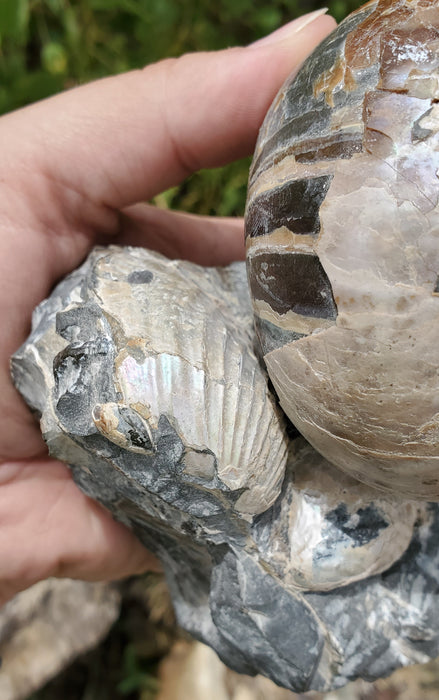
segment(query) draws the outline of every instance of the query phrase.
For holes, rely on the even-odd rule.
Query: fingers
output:
[[[48,294],[55,281],[79,265],[99,235],[114,237],[121,229],[126,241],[146,243],[144,224],[149,223],[150,236],[165,236],[158,249],[202,262],[219,264],[243,255],[241,245],[233,223],[226,223],[217,237],[218,225],[205,228],[210,245],[203,244],[199,223],[190,234],[189,219],[179,219],[181,230],[187,237],[187,246],[182,250],[182,239],[169,218],[130,207],[180,180],[192,170],[217,165],[250,152],[267,108],[284,79],[334,26],[332,18],[313,15],[293,22],[278,33],[251,47],[194,55],[163,62],[135,72],[87,85],[0,118],[0,189],[2,205],[0,211],[0,260],[4,260],[0,282],[0,317],[5,319],[0,337],[0,411],[5,421],[0,436],[0,457],[24,457],[41,455],[42,441],[10,382],[8,359],[28,335],[31,309]]]
[[[146,550],[128,529],[115,521],[105,509],[85,496],[74,483],[66,466],[54,460],[43,459],[30,462],[13,462],[0,465],[0,606],[17,592],[49,576],[80,578],[86,580],[110,580],[140,573],[147,570],[161,570],[158,560]]]
[[[138,71],[99,81],[68,92],[4,118],[0,124],[0,137],[2,141],[2,169],[42,168],[48,181],[62,183],[77,208],[81,196],[108,207],[122,208],[145,199],[180,181],[190,173],[202,167],[217,166],[251,152],[264,114],[282,82],[334,25],[332,18],[315,13],[290,24],[281,34],[247,48],[236,48],[218,52],[187,55],[177,60],[167,60]]]
[[[121,242],[145,242],[145,236],[160,238],[163,251],[185,257],[182,240],[192,259],[217,264],[242,256],[241,222],[214,222],[133,205],[174,184],[193,171],[222,164],[251,152],[266,110],[284,79],[334,26],[332,18],[314,15],[297,21],[270,38],[251,47],[187,56],[78,88],[0,119],[0,187],[4,200],[0,217],[0,257],[4,262],[0,284],[0,314],[5,320],[0,345],[0,409],[5,422],[0,447],[1,455],[41,453],[40,440],[10,384],[6,359],[26,335],[30,309],[45,296],[55,280],[78,265],[98,234],[120,234]],[[90,502],[73,483],[66,466],[42,458],[29,464],[2,465],[0,499],[0,600],[50,574],[97,579],[118,577],[145,570],[153,561],[136,539],[98,505]]]
[[[120,220],[121,232],[113,242],[122,245],[146,246],[171,258],[186,259],[205,266],[223,265],[244,258],[244,220],[236,218],[199,216],[165,210],[145,204],[135,205],[124,210]]]

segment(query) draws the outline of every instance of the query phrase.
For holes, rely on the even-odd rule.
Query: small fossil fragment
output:
[[[412,537],[414,523],[420,512],[414,502],[404,501],[371,489],[336,469],[301,438],[292,442],[289,466],[282,493],[274,507],[257,518],[252,530],[261,561],[282,583],[287,589],[330,590],[387,570],[405,552]]]

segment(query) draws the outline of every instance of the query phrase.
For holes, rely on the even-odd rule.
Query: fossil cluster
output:
[[[223,269],[205,269],[186,262],[172,261],[144,249],[114,248],[95,250],[80,269],[64,280],[35,312],[31,337],[11,361],[16,386],[41,419],[41,428],[51,453],[71,465],[77,484],[129,526],[163,562],[179,622],[196,637],[210,644],[231,667],[245,673],[262,673],[293,690],[328,689],[360,675],[370,678],[386,674],[405,661],[420,661],[439,653],[439,608],[431,586],[435,575],[439,586],[439,555],[435,541],[439,522],[438,506],[408,501],[372,489],[333,467],[301,437],[289,437],[285,420],[269,390],[266,374],[253,348],[252,312],[243,263]]]
[[[99,248],[35,310],[31,335],[11,361],[15,384],[37,416],[51,454],[68,463],[79,486],[135,531],[144,544],[161,558],[180,625],[214,648],[227,665],[246,674],[262,673],[293,691],[329,690],[357,677],[371,679],[386,675],[399,666],[439,656],[439,505],[422,499],[439,500],[437,397],[439,364],[437,334],[439,254],[437,220],[436,134],[439,51],[439,4],[428,0],[376,0],[349,17],[307,60],[294,81],[287,82],[270,110],[260,136],[251,175],[247,213],[249,292],[244,264],[208,269],[137,248]],[[262,349],[255,340],[253,312]]]

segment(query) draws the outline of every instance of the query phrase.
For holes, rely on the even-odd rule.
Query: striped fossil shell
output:
[[[439,3],[435,0],[373,0],[352,15],[307,59],[297,76],[286,83],[274,101],[260,134],[251,174],[246,218],[248,269],[258,331],[268,371],[284,409],[301,433],[329,460],[366,483],[421,499],[439,500],[439,142]]]

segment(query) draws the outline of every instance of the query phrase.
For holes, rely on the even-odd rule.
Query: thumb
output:
[[[180,181],[189,174],[201,168],[217,166],[251,152],[261,123],[270,103],[282,82],[334,25],[334,20],[318,11],[302,17],[250,47],[229,49],[224,51],[186,55],[178,59],[169,59],[137,71],[91,83],[35,105],[0,121],[0,136],[3,142],[1,168],[11,177],[11,170],[32,159],[34,167],[45,172],[51,182],[58,182],[71,192],[82,193],[88,200],[119,209],[145,199]]]

